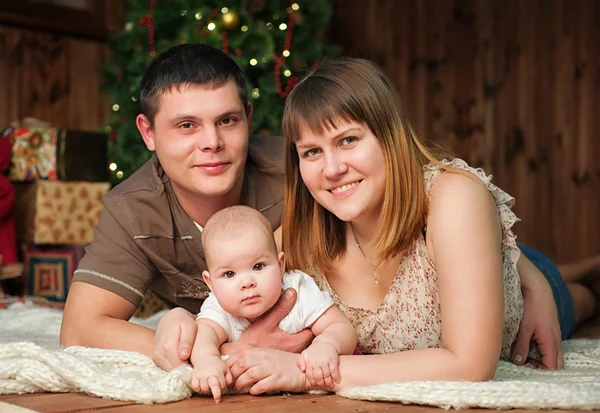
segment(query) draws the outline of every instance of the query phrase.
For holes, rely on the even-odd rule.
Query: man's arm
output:
[[[154,330],[131,323],[127,321],[137,309],[132,303],[116,294],[93,285],[82,282],[72,282],[65,306],[60,335],[61,346],[66,347],[77,345],[101,348],[108,348],[135,351],[151,356],[153,351]]]

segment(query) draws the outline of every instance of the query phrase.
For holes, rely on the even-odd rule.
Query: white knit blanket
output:
[[[192,393],[189,384],[191,373],[189,368],[183,367],[167,373],[158,368],[150,358],[137,353],[76,347],[60,350],[58,343],[61,315],[60,310],[21,307],[0,311],[0,394],[43,392],[79,392],[111,399],[144,403],[164,403],[189,398]],[[500,362],[494,381],[480,383],[460,382],[418,382],[394,383],[365,387],[349,388],[339,392],[341,396],[357,399],[386,401],[437,406],[445,408],[467,408],[471,407],[504,409],[515,408],[540,409],[554,408],[567,409],[600,409],[600,340],[572,340],[564,343],[565,357],[565,369],[561,371],[536,370]],[[162,313],[150,319],[132,321],[154,328]]]

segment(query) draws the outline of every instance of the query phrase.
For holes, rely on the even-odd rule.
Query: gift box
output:
[[[20,127],[6,129],[1,133],[10,139],[12,146],[12,161],[9,175],[9,179],[15,181],[52,180],[73,181],[106,182],[110,180],[110,173],[108,167],[108,135],[104,133],[89,132],[67,129],[40,127]]]
[[[32,182],[14,182],[16,195],[15,206],[15,214],[17,238],[21,242],[37,244],[55,244],[84,245],[92,242],[95,226],[103,209],[103,197],[110,188],[110,183],[46,181],[36,181]]]
[[[26,294],[32,296],[43,297],[51,301],[58,302],[64,302],[67,296],[70,282],[81,258],[85,250],[85,246],[73,246],[67,245],[47,247],[49,246],[27,245],[23,246],[26,280]]]

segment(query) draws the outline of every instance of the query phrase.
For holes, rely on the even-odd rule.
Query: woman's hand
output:
[[[239,392],[249,388],[250,394],[255,395],[275,391],[302,392],[309,390],[309,386],[305,376],[296,365],[300,355],[271,349],[244,349],[235,353],[225,361],[233,377],[234,383],[233,389]]]
[[[524,311],[518,335],[513,347],[513,362],[518,365],[522,365],[527,362],[535,367],[543,367],[551,369],[563,369],[564,363],[561,340],[561,333],[556,306],[551,287],[545,277],[533,263],[522,254],[517,264],[521,279],[524,302]],[[541,366],[535,361],[527,360],[532,339],[537,343],[541,357]]]
[[[169,371],[186,362],[190,356],[192,347],[195,340],[197,329],[194,315],[182,308],[173,308],[159,321],[154,338],[154,342],[152,358],[155,363],[165,371]]]

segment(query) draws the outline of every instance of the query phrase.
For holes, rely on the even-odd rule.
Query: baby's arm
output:
[[[300,369],[306,373],[307,377],[313,386],[326,387],[333,387],[334,381],[339,384],[340,378],[338,367],[339,359],[339,354],[352,354],[356,346],[357,336],[354,327],[338,307],[332,305],[328,310],[319,317],[311,327],[312,332],[316,336],[311,345],[303,352],[299,362]]]
[[[217,323],[209,319],[200,319],[196,321],[198,327],[195,341],[192,349],[191,362],[194,368],[191,382],[193,390],[197,392],[207,393],[211,392],[216,402],[221,400],[222,390],[232,384],[232,376],[225,363],[221,360],[219,349],[222,343],[226,341],[227,337],[226,333],[222,327]]]

